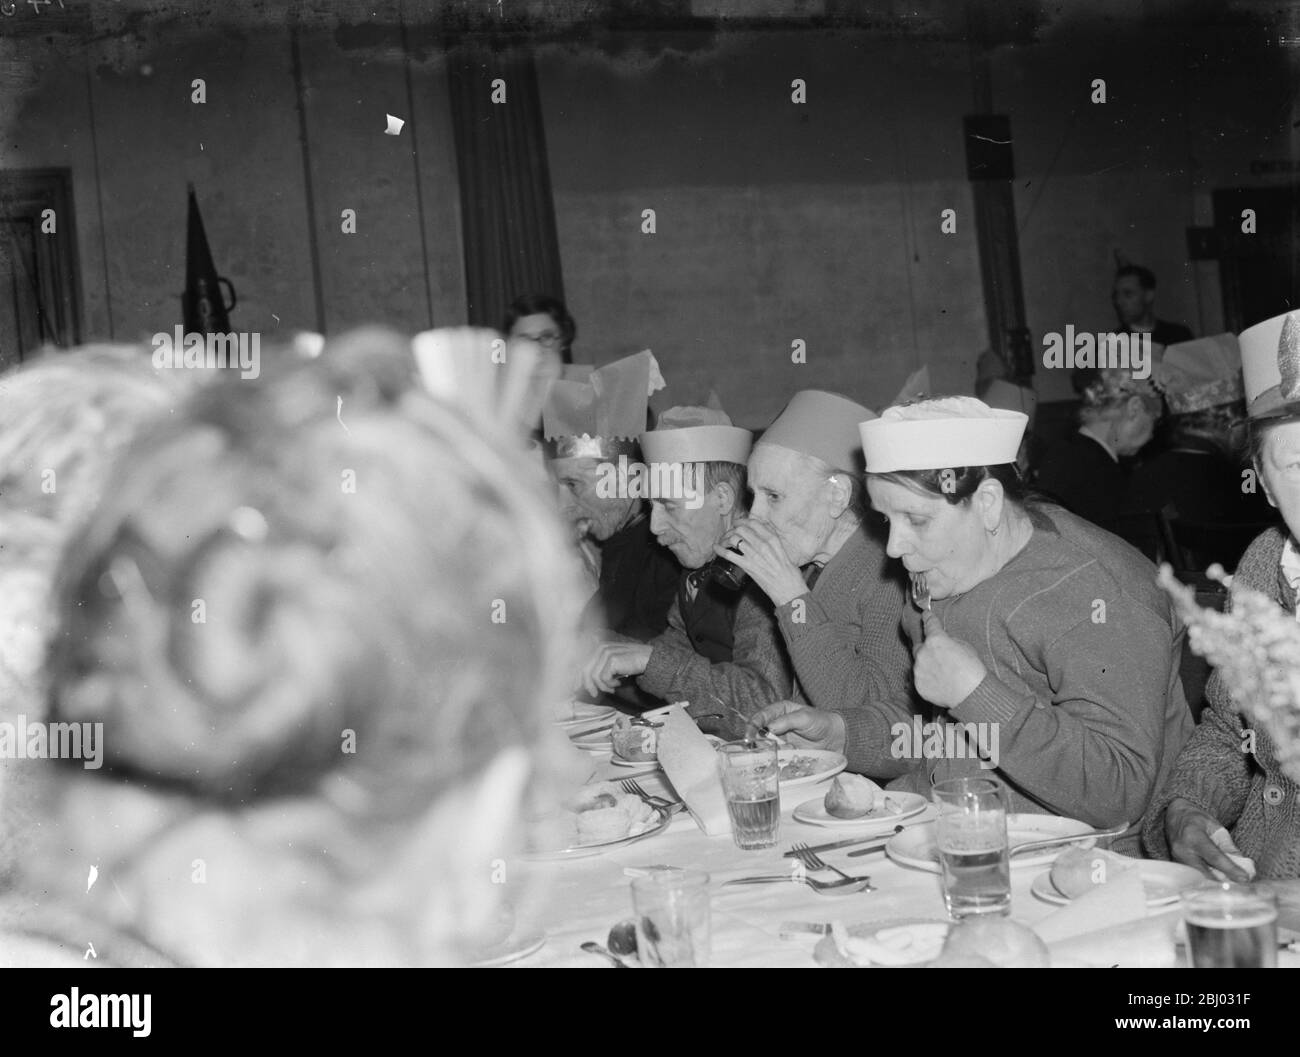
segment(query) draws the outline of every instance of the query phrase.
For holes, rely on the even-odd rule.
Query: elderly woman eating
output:
[[[1300,878],[1300,786],[1282,772],[1277,745],[1267,730],[1250,719],[1250,701],[1235,700],[1217,669],[1207,685],[1208,706],[1147,819],[1143,834],[1148,851],[1206,870],[1217,870],[1232,881]],[[1267,320],[1241,333],[1240,340],[1255,470],[1271,504],[1279,510],[1286,524],[1266,530],[1252,543],[1239,563],[1232,585],[1234,594],[1246,587],[1267,596],[1289,614],[1296,615],[1300,575],[1300,553],[1295,542],[1300,531],[1300,312]]]
[[[1013,465],[1026,422],[1022,413],[993,410],[974,398],[956,397],[893,408],[861,426],[871,504],[889,525],[888,553],[912,575],[914,603],[904,612],[903,627],[913,649],[913,681],[926,723],[892,724],[893,737],[881,737],[882,723],[860,708],[816,716],[790,703],[777,703],[760,714],[775,734],[790,732],[846,752],[851,769],[878,777],[905,771],[891,786],[925,792],[936,781],[991,772],[1008,785],[1013,810],[1072,816],[1099,827],[1138,822],[1193,726],[1178,676],[1180,633],[1169,603],[1156,586],[1151,565],[1125,542],[1054,505],[1028,500]]]

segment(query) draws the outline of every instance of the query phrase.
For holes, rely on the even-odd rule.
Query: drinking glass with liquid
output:
[[[1253,886],[1225,882],[1200,886],[1182,895],[1182,907],[1188,942],[1188,958],[1191,968],[1274,968],[1277,962],[1277,900],[1273,894]]]
[[[773,847],[777,843],[780,812],[778,743],[773,739],[761,738],[728,743],[718,747],[719,770],[736,845],[743,850]]]
[[[949,916],[955,920],[987,914],[1009,914],[1011,899],[1009,850],[1006,825],[1007,799],[1005,787],[997,780],[985,778],[961,778],[935,783],[933,797],[939,811],[935,824],[936,839],[941,866],[943,892]]]

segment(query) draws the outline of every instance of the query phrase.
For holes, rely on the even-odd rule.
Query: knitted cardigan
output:
[[[1269,733],[1241,714],[1216,671],[1207,684],[1207,704],[1200,723],[1180,755],[1169,780],[1157,798],[1143,828],[1143,841],[1149,855],[1167,859],[1170,855],[1165,827],[1165,812],[1172,799],[1181,797],[1220,821],[1228,829],[1241,852],[1255,861],[1260,879],[1300,878],[1300,787],[1281,773]],[[1265,593],[1289,613],[1296,613],[1295,594],[1283,575],[1280,563],[1286,539],[1285,531],[1273,527],[1259,536],[1246,551],[1234,576],[1233,587],[1247,587]],[[1253,752],[1244,751],[1252,743],[1246,732],[1253,732]]]

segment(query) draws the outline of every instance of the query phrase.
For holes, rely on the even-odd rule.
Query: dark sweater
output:
[[[668,611],[673,602],[681,569],[670,551],[659,545],[650,530],[649,518],[642,515],[600,545],[601,567],[598,592],[590,605],[599,604],[603,611],[603,620],[586,620],[588,624],[605,627],[617,634],[645,643],[664,631],[668,623]]]
[[[989,772],[976,757],[919,760],[892,786],[928,794],[933,781],[969,775],[996,775],[1009,786],[1012,810],[1070,816],[1100,827],[1140,820],[1191,731],[1193,723],[1181,687],[1178,664],[1183,633],[1167,598],[1156,585],[1153,566],[1128,544],[1057,507],[1045,504],[1028,507],[1034,530],[1029,543],[996,574],[963,595],[934,602],[933,607],[948,634],[974,648],[988,672],[967,699],[950,710],[932,710],[935,721],[996,724],[1000,766]],[[849,768],[867,774],[881,774],[897,764],[890,739],[882,739],[881,717],[845,711]],[[920,613],[909,603],[904,616],[905,633],[914,644],[923,641]]]
[[[1127,482],[1126,470],[1094,439],[1076,430],[1065,440],[1049,448],[1039,466],[1035,483],[1037,489],[1078,516],[1099,525],[1110,525],[1117,519]]]
[[[899,625],[905,594],[899,564],[887,558],[882,540],[860,527],[826,564],[810,591],[775,610],[778,626],[793,665],[796,686],[792,697],[813,707],[841,711],[886,706],[899,715],[911,715],[909,690],[911,660]]]
[[[777,629],[770,603],[750,580],[743,591],[729,591],[707,583],[692,601],[685,590],[684,584],[669,613],[667,630],[651,641],[652,651],[645,672],[636,680],[640,688],[667,701],[689,701],[689,713],[697,718],[724,713],[724,720],[711,722],[710,729],[738,737],[743,735],[744,722],[733,713],[728,713],[718,700],[746,716],[791,694],[791,665]]]
[[[1181,797],[1223,823],[1241,852],[1255,861],[1260,879],[1300,878],[1300,787],[1281,772],[1268,730],[1241,715],[1216,671],[1211,675],[1207,689],[1208,705],[1196,730],[1178,758],[1172,774],[1154,802],[1143,829],[1143,844],[1153,857],[1170,858],[1163,817],[1171,800]],[[1265,593],[1293,616],[1296,610],[1295,594],[1282,573],[1280,563],[1286,539],[1286,530],[1273,528],[1260,535],[1244,554],[1233,579],[1233,587],[1247,587]],[[1254,732],[1254,752],[1244,752],[1247,731]]]

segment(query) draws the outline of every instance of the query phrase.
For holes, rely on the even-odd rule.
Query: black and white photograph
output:
[[[1181,968],[1300,968],[1300,2],[1273,0],[3,0],[0,29],[0,962],[38,990],[21,1011],[35,1038],[168,1038],[165,988],[195,992],[192,975],[114,971],[180,968],[1121,968],[1121,974],[1026,978],[1020,999],[1050,991],[1091,1010],[1078,1038],[1280,1031],[1283,989],[1170,973]],[[987,1002],[894,973],[869,978],[890,995]]]

